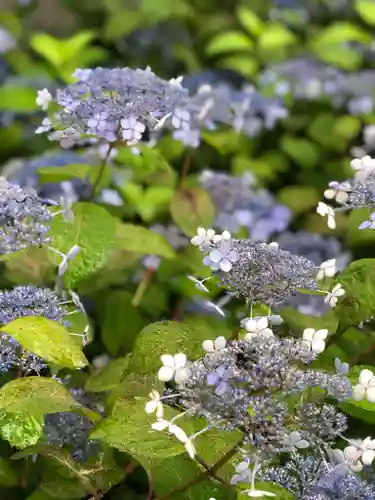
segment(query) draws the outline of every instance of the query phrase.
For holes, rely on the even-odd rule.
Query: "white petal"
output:
[[[247,319],[243,324],[245,329],[250,332],[256,332],[257,330],[257,324],[256,320],[251,319]]]
[[[189,438],[185,444],[185,448],[187,452],[191,459],[194,459],[195,457],[196,451],[193,443]]]
[[[325,342],[322,340],[316,339],[318,340],[313,339],[312,344],[312,348],[311,346],[312,351],[318,354],[322,353],[325,349]]]
[[[190,374],[190,372],[188,368],[184,367],[185,368],[178,368],[176,371],[174,376],[176,383],[181,383],[185,381],[189,378]]]
[[[375,457],[375,451],[373,450],[366,450],[363,454],[361,458],[362,461],[364,465],[371,465]]]
[[[366,397],[367,401],[371,403],[375,403],[375,387],[369,387],[366,391]]]
[[[162,355],[160,359],[161,359],[162,363],[164,366],[174,368],[175,366],[175,361],[173,356],[168,354],[164,355]]]
[[[323,216],[327,215],[329,206],[322,202],[319,202],[316,210],[319,215]]]
[[[156,401],[150,401],[146,403],[145,408],[145,412],[149,414],[154,413],[156,409],[158,404]]]
[[[352,398],[356,401],[360,401],[364,399],[366,393],[365,389],[363,385],[358,384],[352,388]]]
[[[346,461],[353,462],[357,461],[359,457],[360,457],[362,452],[355,446],[350,445],[344,449],[344,453],[346,460]]]
[[[336,195],[336,191],[333,189],[328,189],[324,191],[324,197],[327,199],[334,199]]]
[[[161,381],[166,382],[172,380],[174,375],[174,369],[171,367],[163,366],[158,372],[158,379]]]
[[[212,229],[208,229],[206,232],[206,234],[207,238],[211,240],[213,239],[215,235],[215,231]]]
[[[215,263],[219,263],[223,258],[223,256],[219,249],[214,249],[216,250],[211,251],[209,255],[210,260]]]
[[[375,376],[374,376],[369,380],[368,385],[368,387],[375,387]]]
[[[202,347],[205,352],[210,353],[214,352],[215,348],[214,343],[212,340],[207,340],[202,343]]]
[[[315,329],[311,328],[306,328],[308,329],[304,329],[303,334],[303,339],[311,342],[315,333]]]
[[[344,204],[348,201],[349,195],[345,191],[341,191],[337,193],[336,197],[336,201],[340,204]]]
[[[327,226],[331,229],[335,229],[336,227],[336,222],[334,216],[330,215],[328,215],[327,224]]]
[[[164,420],[160,420],[160,421],[153,423],[151,427],[152,427],[152,429],[157,431],[161,431],[167,428],[170,424],[168,421]]]
[[[197,235],[201,237],[205,237],[206,235],[206,230],[204,228],[200,227],[198,227],[197,230]]]
[[[158,403],[157,406],[156,412],[156,416],[158,420],[162,419],[164,415],[164,408],[162,403]]]
[[[233,267],[231,262],[229,260],[225,259],[223,259],[220,263],[220,267],[223,272],[229,272],[232,268]]]
[[[244,340],[249,341],[250,341],[254,338],[253,337],[257,335],[255,332],[250,332],[248,333],[244,336]]]
[[[268,326],[268,321],[267,317],[262,317],[256,320],[257,330],[263,330],[267,328]]]
[[[328,334],[328,330],[326,329],[321,329],[316,331],[313,338],[319,340],[324,340],[326,339]]]
[[[235,467],[235,471],[240,474],[241,473],[249,469],[249,463],[245,461],[244,461],[240,463]]]
[[[225,348],[227,343],[225,337],[221,336],[219,337],[217,337],[214,343],[216,351],[217,350],[221,350]]]
[[[179,353],[174,356],[174,366],[177,368],[182,368],[186,365],[187,359],[187,358],[186,354],[182,353]]]
[[[359,379],[360,384],[365,385],[367,385],[370,381],[374,375],[372,371],[368,369],[365,369],[360,372]]]
[[[172,424],[169,429],[169,430],[180,442],[185,443],[187,442],[188,438],[187,433],[186,435],[185,431],[178,426],[174,424]]]
[[[198,235],[199,236],[195,236],[190,240],[192,244],[196,246],[201,245],[202,241],[203,243],[202,237]]]

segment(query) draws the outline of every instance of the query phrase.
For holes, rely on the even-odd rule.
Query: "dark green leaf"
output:
[[[90,376],[87,381],[84,389],[88,392],[99,392],[108,391],[118,386],[120,383],[129,364],[129,357],[123,357],[111,361],[107,366],[98,373]]]

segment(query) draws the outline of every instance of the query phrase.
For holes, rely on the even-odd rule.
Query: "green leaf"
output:
[[[354,247],[364,245],[373,245],[375,241],[375,231],[371,229],[363,229],[361,230],[357,228],[361,223],[369,219],[373,209],[367,208],[362,208],[360,209],[356,209],[351,211],[348,218],[348,228],[346,234],[346,241],[349,246]]]
[[[180,485],[194,481],[203,472],[198,466],[185,455],[183,455],[161,460],[141,461],[142,464],[153,479],[153,486],[158,497],[162,497]],[[215,498],[215,500],[231,500],[236,498],[234,488],[224,486],[212,481],[209,476],[204,480],[182,492],[177,491],[170,497],[176,500],[207,500],[211,498]]]
[[[37,93],[34,89],[24,86],[4,84],[0,88],[0,111],[9,111],[17,113],[28,113],[33,112],[38,109],[36,102]]]
[[[228,52],[247,51],[252,50],[254,46],[254,42],[243,33],[238,31],[226,31],[225,33],[221,33],[213,37],[207,45],[205,49],[207,55],[212,56]]]
[[[254,11],[244,6],[240,6],[237,10],[237,15],[241,23],[246,30],[252,35],[256,37],[260,35],[263,29],[263,23],[260,18],[256,15]]]
[[[31,415],[35,416],[53,413],[68,411],[79,406],[72,398],[68,390],[62,384],[51,378],[32,377],[11,380],[0,389],[0,409],[6,412],[14,413],[25,412]]]
[[[1,331],[13,337],[25,350],[29,351],[46,360],[61,366],[71,368],[84,368],[88,363],[83,353],[68,331],[61,325],[55,321],[43,317],[33,316],[26,316],[15,320],[2,327]]]
[[[127,147],[125,148],[119,148],[118,153],[116,157],[116,161],[123,164],[128,168],[132,169],[137,176],[141,173],[141,177],[147,176],[152,172],[163,171],[170,172],[171,168],[169,164],[156,148],[151,148],[147,146],[138,144],[136,147],[132,148]]]
[[[321,198],[321,196],[319,192],[316,188],[308,186],[288,186],[282,189],[278,193],[278,197],[279,201],[288,207],[296,214],[300,214],[309,211],[317,205]]]
[[[202,227],[206,228],[212,225],[215,213],[215,207],[208,193],[199,188],[193,188],[191,189],[181,189],[175,194],[170,207],[172,217],[174,221],[186,235],[191,236],[195,235],[198,227]]]
[[[362,259],[352,262],[343,272],[339,277],[339,283],[341,283],[345,291],[345,293],[334,310],[341,323],[347,328],[353,325],[357,325],[361,322],[375,316],[375,259]]]
[[[142,255],[155,255],[169,259],[175,258],[176,254],[164,237],[146,228],[132,224],[125,224],[117,223],[117,241],[116,246],[117,248],[131,252],[138,253]]]
[[[375,17],[374,4],[372,0],[355,0],[354,7],[356,11],[367,24],[371,25],[375,25]]]
[[[343,21],[338,21],[329,24],[327,28],[323,29],[313,40],[313,43],[320,44],[321,46],[342,44],[348,42],[357,42],[367,44],[371,43],[371,35],[357,25]]]
[[[167,213],[169,206],[174,194],[174,188],[169,186],[152,186],[144,191],[143,195],[136,204],[136,209],[137,211],[144,221],[149,222],[157,215],[164,212]]]
[[[348,47],[343,44],[337,45],[323,45],[319,42],[311,45],[311,49],[319,59],[328,64],[334,65],[341,69],[352,71],[359,69],[363,61],[363,55],[355,48]]]
[[[218,61],[218,66],[225,69],[232,69],[237,71],[247,77],[251,78],[258,74],[259,66],[259,61],[255,58],[251,57],[247,55],[234,55],[227,57],[223,58]]]
[[[144,324],[142,319],[137,309],[132,304],[133,295],[128,292],[117,290],[107,295],[100,314],[101,318],[101,339],[108,352],[115,357],[120,352],[130,352],[134,343],[136,335],[138,334]]]
[[[347,146],[347,142],[345,138],[334,133],[336,122],[336,117],[330,113],[320,113],[312,119],[308,128],[308,133],[311,138],[327,149],[340,152],[344,151]]]
[[[52,239],[51,246],[66,254],[75,245],[79,245],[80,249],[79,253],[69,264],[68,270],[64,277],[66,286],[71,289],[83,278],[93,273],[103,267],[111,250],[114,249],[116,242],[116,232],[117,222],[115,218],[111,216],[107,210],[95,204],[84,202],[75,204],[73,210],[75,218],[74,223],[68,223],[64,221],[63,217],[59,216],[54,217],[51,226],[51,231]]]
[[[362,126],[360,118],[357,116],[351,116],[350,115],[346,116],[336,117],[336,120],[334,129],[334,133],[343,138],[347,140],[351,140],[358,135],[360,131]]]
[[[0,434],[3,439],[8,441],[11,446],[23,449],[29,446],[35,445],[43,433],[44,419],[43,415],[34,415],[23,412],[17,413],[0,413]]]
[[[182,323],[171,321],[161,321],[147,326],[142,330],[138,336],[133,350],[130,369],[137,373],[155,373],[161,366],[160,356],[164,354],[176,354],[180,352],[185,352],[194,358],[202,353],[201,345],[204,340],[217,338],[218,332],[208,327],[206,323],[196,323],[191,326]]]
[[[19,482],[16,474],[8,463],[4,458],[0,457],[0,484],[1,486],[10,487],[16,486]]]
[[[100,392],[109,391],[117,387],[120,383],[126,371],[130,361],[129,357],[122,357],[111,361],[107,366],[98,373],[90,376],[87,381],[85,387],[85,391],[90,392]]]
[[[121,401],[116,404],[110,416],[100,422],[92,432],[89,438],[103,441],[109,445],[122,451],[130,454],[135,457],[142,456],[151,458],[165,458],[180,454],[184,452],[183,445],[177,441],[177,439],[169,435],[165,432],[155,431],[150,427],[155,420],[155,417],[147,414],[144,407],[148,399],[140,398],[136,400],[130,401]],[[166,418],[169,419],[179,413],[175,410],[170,408],[164,408],[168,411]]]
[[[84,164],[71,164],[60,167],[58,166],[43,167],[38,169],[37,172],[38,178],[40,183],[61,182],[75,178],[85,180],[89,173],[92,168],[90,165]]]
[[[263,51],[268,51],[294,44],[297,40],[296,36],[292,32],[282,25],[277,23],[269,23],[265,25],[263,30],[258,39],[258,47]]]
[[[319,162],[320,152],[318,146],[311,141],[307,139],[292,137],[288,136],[284,136],[281,141],[281,147],[283,151],[299,165],[304,168],[312,168]]]

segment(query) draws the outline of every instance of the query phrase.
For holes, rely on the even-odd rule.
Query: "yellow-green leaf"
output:
[[[70,334],[63,326],[56,322],[43,317],[33,316],[27,316],[17,319],[3,326],[1,331],[12,336],[25,350],[29,351],[46,360],[54,363],[58,365],[70,368],[81,368],[87,365],[87,361],[83,353],[77,345]]]
[[[227,31],[227,32],[219,34],[212,38],[206,47],[206,53],[210,56],[228,52],[234,52],[246,50],[247,51],[252,50],[254,46],[254,42],[243,33],[239,31]]]
[[[209,227],[212,225],[215,213],[215,207],[208,193],[200,188],[194,188],[190,189],[180,189],[175,195],[172,201],[170,209],[172,218],[182,231],[189,236],[195,235],[198,227]]]
[[[164,237],[146,228],[132,224],[124,224],[118,223],[117,228],[117,242],[116,244],[117,248],[131,252],[137,253],[143,255],[155,255],[166,258],[175,258],[175,252]]]

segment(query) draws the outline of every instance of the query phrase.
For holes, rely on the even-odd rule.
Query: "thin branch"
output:
[[[113,144],[109,144],[108,146],[108,150],[106,154],[101,163],[97,177],[94,182],[89,196],[88,197],[89,201],[90,200],[95,197],[95,194],[101,180],[109,158],[113,148]]]

